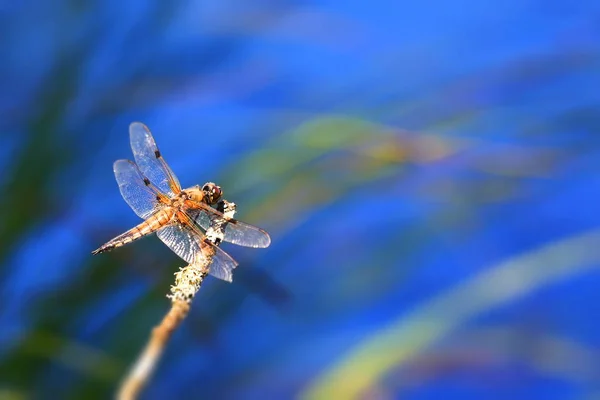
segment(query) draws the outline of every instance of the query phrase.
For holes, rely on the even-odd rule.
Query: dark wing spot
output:
[[[147,186],[151,185],[150,184],[150,182],[148,178],[144,178],[144,184]]]
[[[156,158],[157,158],[157,159],[161,157],[161,155],[159,151],[160,150],[156,150],[154,153]]]
[[[157,201],[160,201],[161,197],[160,199],[160,196],[157,195],[156,198]]]

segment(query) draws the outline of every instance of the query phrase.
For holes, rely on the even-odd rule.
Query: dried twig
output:
[[[205,252],[203,257],[196,262],[185,267],[175,274],[175,283],[171,288],[168,297],[171,301],[171,307],[159,325],[152,330],[150,339],[123,382],[117,395],[118,400],[129,400],[136,399],[150,377],[173,332],[185,318],[189,312],[192,301],[208,272],[212,259],[209,252]],[[217,246],[223,241],[225,225],[220,221],[214,221],[206,233],[207,238]],[[236,208],[235,204],[223,200],[218,206],[226,216],[232,218]]]

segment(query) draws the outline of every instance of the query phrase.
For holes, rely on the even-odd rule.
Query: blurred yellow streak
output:
[[[525,325],[509,326],[494,326],[469,330],[459,330],[441,344],[430,349],[413,358],[410,365],[404,365],[398,373],[409,372],[414,365],[419,370],[419,364],[429,366],[432,373],[417,374],[423,380],[435,377],[435,366],[437,362],[444,373],[447,365],[444,361],[451,357],[460,360],[462,355],[466,355],[462,359],[467,366],[469,362],[481,363],[505,362],[508,360],[517,361],[521,364],[527,364],[536,371],[547,376],[567,380],[581,384],[588,383],[593,384],[596,380],[597,363],[600,353],[593,347],[587,346],[572,339],[546,333],[542,330],[531,329],[531,325]],[[407,379],[406,384],[414,384]]]
[[[382,379],[388,371],[404,363],[478,314],[491,308],[516,299],[541,287],[600,266],[600,229],[545,245],[535,250],[490,267],[452,289],[415,308],[413,312],[403,315],[359,344],[308,387],[300,398],[306,399],[348,399],[357,398]]]
[[[14,389],[8,389],[2,388],[4,389],[0,389],[0,400],[22,400],[26,399],[31,398],[29,395],[22,391],[21,391]]]
[[[33,334],[26,342],[25,351],[30,354],[50,359],[84,375],[94,378],[99,381],[114,382],[120,375],[125,370],[125,366],[107,354],[88,345],[81,343],[49,333],[38,331]]]
[[[388,162],[399,163],[407,161],[421,163],[432,162],[454,154],[470,145],[473,141],[462,139],[458,139],[437,134],[431,134],[419,132],[409,132],[389,126],[368,122],[363,120],[344,117],[328,117],[313,120],[304,124],[290,134],[291,140],[301,147],[326,151],[338,149],[352,149],[355,153],[380,158]]]

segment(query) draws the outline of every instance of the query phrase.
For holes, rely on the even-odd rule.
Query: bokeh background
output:
[[[600,3],[533,0],[426,2],[374,1],[76,1],[2,2],[0,12],[0,399],[109,399],[154,326],[169,308],[165,296],[181,261],[156,238],[148,238],[105,255],[92,257],[89,251],[140,221],[120,197],[112,172],[113,160],[131,157],[127,127],[134,120],[149,125],[164,155],[185,186],[218,181],[229,200],[238,203],[238,218],[269,230],[274,243],[266,251],[223,246],[240,263],[231,285],[208,277],[194,303],[191,314],[173,338],[143,398],[320,399],[594,399],[600,396]]]

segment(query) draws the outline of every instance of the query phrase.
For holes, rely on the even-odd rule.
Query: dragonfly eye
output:
[[[220,198],[222,195],[222,191],[220,187],[213,183],[207,183],[203,186],[202,190],[207,198],[209,203],[212,204],[216,203]]]
[[[202,191],[208,194],[212,192],[212,190],[215,185],[214,183],[209,183],[211,182],[204,184],[202,188]]]
[[[220,187],[215,185],[212,190],[213,197],[215,202],[219,200],[220,199],[222,195],[222,191]]]

